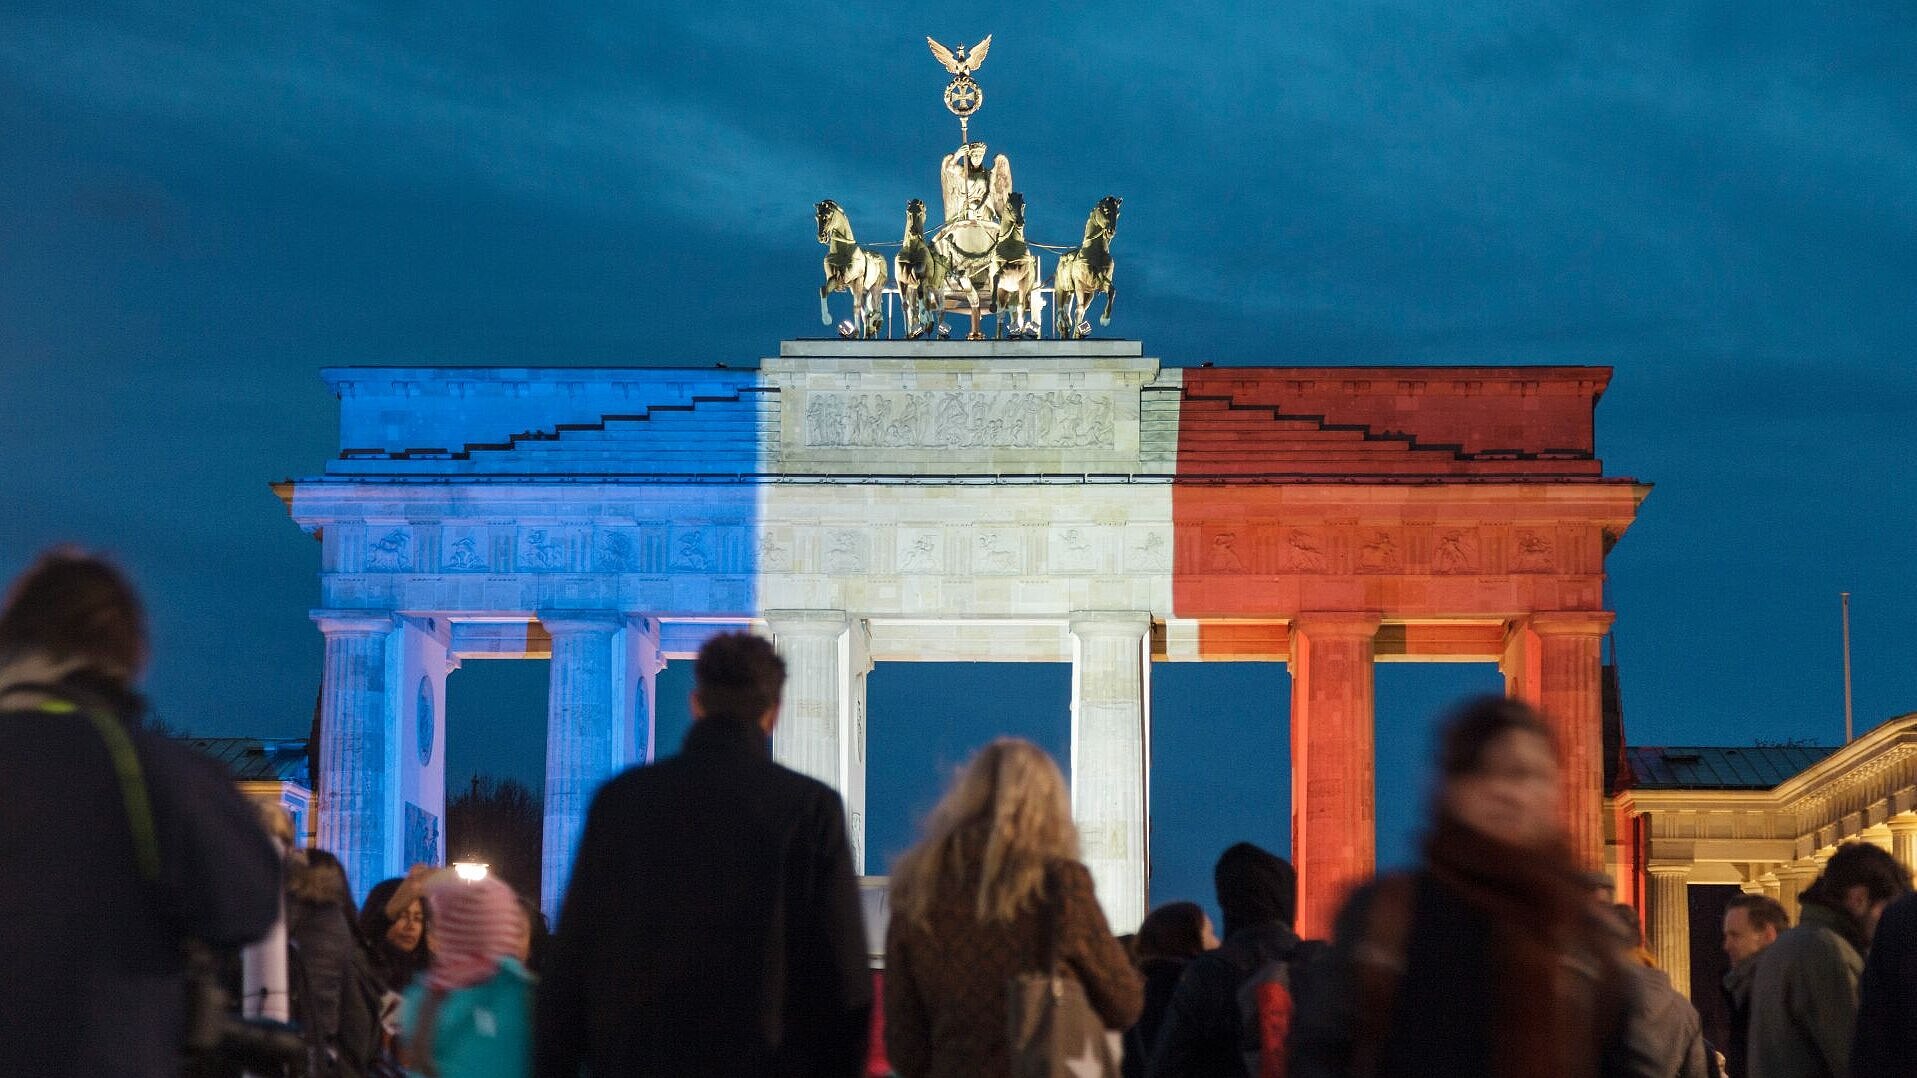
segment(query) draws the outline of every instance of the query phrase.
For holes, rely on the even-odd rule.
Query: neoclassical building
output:
[[[1649,487],[1603,471],[1593,417],[1611,372],[1598,366],[1166,368],[1132,341],[789,341],[756,368],[337,368],[323,375],[340,402],[340,450],[320,473],[278,485],[294,520],[323,541],[316,624],[324,639],[318,831],[362,887],[443,852],[445,676],[460,661],[550,656],[543,901],[554,909],[591,793],[612,772],[653,755],[653,679],[717,630],[768,632],[792,671],[773,752],[842,792],[861,861],[866,807],[866,671],[883,661],[1069,661],[1072,671],[1069,777],[1086,860],[1118,930],[1134,928],[1149,902],[1150,670],[1157,661],[1283,661],[1290,665],[1294,828],[1304,931],[1323,931],[1343,892],[1375,865],[1373,667],[1376,662],[1497,663],[1512,693],[1537,702],[1559,729],[1569,765],[1565,822],[1588,863],[1614,863],[1602,798],[1601,641],[1613,620],[1604,600],[1604,556],[1628,529]]]
[[[1864,840],[1890,850],[1905,868],[1917,873],[1917,712],[1888,721],[1841,748],[1775,747],[1640,747],[1627,750],[1611,805],[1632,901],[1646,913],[1649,939],[1659,961],[1680,990],[1690,991],[1693,954],[1709,954],[1718,945],[1718,924],[1691,924],[1689,888],[1727,885],[1777,898],[1795,920],[1800,892],[1819,874],[1822,864],[1841,842]]]

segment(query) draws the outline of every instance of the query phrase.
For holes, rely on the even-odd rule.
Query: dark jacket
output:
[[[1917,896],[1907,896],[1890,905],[1881,916],[1861,978],[1861,998],[1851,1063],[1851,1078],[1917,1078]]]
[[[289,898],[286,909],[289,950],[289,978],[292,989],[294,1018],[308,1034],[309,1040],[330,1049],[346,1074],[362,1073],[379,1048],[381,998],[386,988],[360,944],[342,905]]]
[[[1748,1050],[1749,1073],[1757,1078],[1845,1078],[1849,1073],[1849,1055],[1857,1017],[1862,958],[1852,939],[1859,931],[1852,918],[1827,906],[1804,899],[1797,926],[1786,931],[1761,953],[1752,986]]]
[[[1674,988],[1666,974],[1657,969],[1635,964],[1630,970],[1636,982],[1627,1034],[1623,1039],[1623,1051],[1630,1073],[1667,1078],[1709,1078],[1710,1073],[1701,1028],[1701,1018],[1692,1003]]]
[[[1248,926],[1231,933],[1220,948],[1194,958],[1183,970],[1163,1019],[1146,1072],[1153,1078],[1208,1078],[1245,1075],[1238,991],[1253,974],[1272,961],[1291,961],[1300,957],[1301,941],[1290,927],[1278,921]]]
[[[128,809],[107,743],[84,714],[12,709],[0,714],[0,962],[0,1067],[18,1074],[116,1076],[177,1074],[185,1020],[184,939],[195,938],[216,947],[238,947],[263,935],[278,915],[280,864],[257,812],[218,765],[194,750],[140,730],[129,732],[150,803],[159,856],[158,882],[142,879]]]
[[[1144,1078],[1149,1060],[1178,982],[1190,960],[1173,958],[1152,958],[1140,963],[1140,970],[1144,979],[1143,1008],[1138,1019],[1124,1036],[1122,1066],[1123,1078]]]
[[[888,1060],[902,1078],[968,1078],[1006,1074],[1009,1068],[1009,985],[1019,973],[1044,970],[1055,932],[1058,963],[1079,982],[1092,1009],[1111,1031],[1123,1030],[1136,1020],[1141,1004],[1141,980],[1105,920],[1089,871],[1077,861],[1060,861],[1049,867],[1046,899],[1031,904],[1009,921],[981,922],[976,913],[976,877],[934,896],[924,925],[893,915],[886,930],[885,1033]]]
[[[649,1075],[751,1076],[858,1075],[866,1051],[873,990],[841,799],[826,785],[775,764],[757,726],[716,718],[695,722],[678,757],[623,773],[601,788],[590,809],[537,1000],[535,1067],[541,1078],[573,1078],[585,1067],[596,1078]]]
[[[1374,1078],[1419,1075],[1491,1075],[1499,977],[1493,958],[1493,925],[1489,917],[1425,871],[1413,878],[1411,917],[1388,1028],[1379,1049]],[[1381,885],[1376,882],[1359,890],[1338,915],[1330,952],[1301,969],[1293,991],[1298,1008],[1293,1022],[1290,1073],[1294,1078],[1343,1078],[1352,1074],[1358,1027],[1357,953]],[[1595,1072],[1606,1077],[1634,1075],[1625,1055],[1622,1012],[1609,1021]]]
[[[1723,1048],[1728,1078],[1748,1078],[1748,1035],[1750,1019],[1750,995],[1760,953],[1749,956],[1731,967],[1723,978],[1723,989],[1729,1017],[1729,1036]]]

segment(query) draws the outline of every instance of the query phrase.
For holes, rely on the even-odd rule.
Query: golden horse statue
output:
[[[1110,252],[1122,199],[1108,195],[1099,201],[1089,215],[1081,245],[1060,256],[1054,281],[1055,327],[1058,339],[1074,339],[1089,335],[1090,326],[1085,320],[1094,297],[1101,291],[1107,295],[1107,304],[1099,319],[1101,327],[1109,324],[1116,292],[1113,280],[1115,264]]]
[[[1002,337],[1038,336],[1038,323],[1029,317],[1032,295],[1042,284],[1040,260],[1025,240],[1025,201],[1022,193],[1013,191],[1007,196],[1005,213],[1000,223],[999,237],[992,254],[993,281],[991,291],[996,335]]]
[[[885,257],[857,245],[847,215],[835,201],[829,199],[815,204],[819,242],[829,248],[823,263],[825,280],[819,291],[822,322],[829,327],[832,323],[827,298],[832,292],[843,290],[851,293],[854,308],[853,319],[841,326],[841,336],[868,338],[879,337],[883,322],[883,291],[888,276]]]
[[[915,339],[936,328],[942,337],[949,332],[943,321],[950,262],[925,240],[926,206],[922,200],[914,198],[908,202],[905,230],[900,250],[894,259],[903,315],[907,320],[907,339]]]

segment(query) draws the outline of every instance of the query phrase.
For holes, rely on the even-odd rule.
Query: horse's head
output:
[[[1119,216],[1122,199],[1116,196],[1106,196],[1097,203],[1097,212],[1103,217],[1105,227],[1108,233],[1115,233],[1116,223]]]
[[[831,237],[832,226],[835,217],[843,218],[843,212],[835,201],[828,199],[815,204],[818,230],[818,242],[827,243]]]
[[[1025,199],[1021,192],[1013,191],[1007,195],[1007,219],[1012,225],[1023,226],[1025,222]]]
[[[923,231],[926,209],[924,202],[916,197],[907,202],[907,221],[908,229],[912,231]]]

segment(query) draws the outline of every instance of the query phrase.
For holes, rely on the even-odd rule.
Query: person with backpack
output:
[[[1266,1060],[1281,1061],[1290,1005],[1290,983],[1295,966],[1312,958],[1315,946],[1300,942],[1295,930],[1297,880],[1291,863],[1252,844],[1241,842],[1225,850],[1214,867],[1214,885],[1226,932],[1221,947],[1192,959],[1182,974],[1168,1006],[1145,1072],[1152,1078],[1216,1078],[1221,1075],[1258,1078],[1267,1071]]]
[[[1388,875],[1356,891],[1337,917],[1330,951],[1299,987],[1290,1066],[1292,1078],[1405,1078],[1416,1075],[1472,1075],[1487,1078],[1609,1078],[1634,1074],[1624,1044],[1634,987],[1607,915],[1594,904],[1584,870],[1573,855],[1558,812],[1563,781],[1554,734],[1541,716],[1522,701],[1489,696],[1467,701],[1443,726],[1434,824],[1424,843],[1423,864],[1413,872]]]
[[[118,569],[92,556],[57,551],[42,558],[16,581],[0,615],[0,880],[0,1071],[42,1078],[135,1078],[180,1074],[189,1020],[188,942],[231,951],[264,936],[279,917],[280,857],[257,812],[218,764],[192,749],[140,728],[144,702],[134,688],[150,657],[140,598]]]

